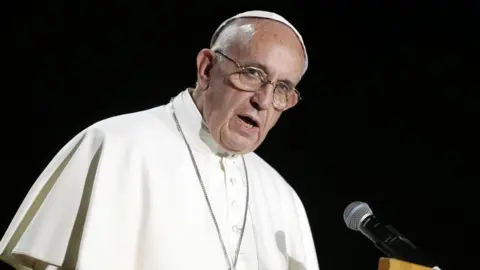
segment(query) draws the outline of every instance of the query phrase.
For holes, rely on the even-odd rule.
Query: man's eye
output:
[[[245,73],[247,73],[247,75],[252,76],[258,77],[262,77],[261,71],[260,73],[258,70],[254,69],[245,69]]]
[[[289,93],[292,89],[289,85],[281,83],[280,83],[278,84],[277,85],[277,90],[279,90],[286,93]]]

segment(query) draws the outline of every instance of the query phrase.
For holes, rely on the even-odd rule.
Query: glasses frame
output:
[[[278,84],[276,82],[266,79],[268,75],[265,71],[260,68],[257,67],[245,66],[239,63],[235,60],[228,56],[226,54],[219,50],[215,50],[214,53],[219,54],[234,64],[240,70],[230,74],[234,74],[247,71],[247,69],[253,68],[258,70],[262,72],[263,73],[261,77],[258,78],[262,81],[262,85],[255,91],[261,90],[265,85],[270,84],[274,87],[273,92],[274,95]],[[302,100],[302,98],[300,92],[294,87],[293,86],[291,91],[295,93],[297,95],[297,99],[298,101]],[[280,110],[285,110],[285,108],[284,108]]]

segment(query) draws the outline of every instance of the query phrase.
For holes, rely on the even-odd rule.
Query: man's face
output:
[[[202,113],[213,139],[227,151],[240,154],[254,151],[263,141],[270,130],[276,123],[282,112],[273,106],[273,93],[274,89],[271,84],[267,84],[257,91],[244,91],[233,85],[230,79],[232,73],[238,72],[239,68],[231,61],[219,54],[210,51],[210,56],[213,60],[209,75],[208,82],[203,81],[202,85],[206,85]],[[296,84],[300,80],[304,65],[303,51],[300,43],[294,33],[288,28],[280,23],[268,21],[259,29],[265,29],[257,32],[247,47],[232,47],[224,54],[244,67],[253,66],[259,67],[268,75],[267,79],[271,81],[287,81]],[[288,101],[287,109],[295,105],[297,101],[296,96]]]

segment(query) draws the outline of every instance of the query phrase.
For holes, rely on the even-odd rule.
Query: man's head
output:
[[[305,70],[307,60],[302,41],[292,29],[284,23],[275,20],[263,18],[238,18],[227,23],[214,37],[211,48],[201,50],[197,57],[197,86],[193,93],[193,97],[204,119],[212,137],[223,148],[229,152],[240,154],[254,151],[263,141],[270,130],[276,123],[282,112],[296,105],[299,97],[294,87],[300,80]]]

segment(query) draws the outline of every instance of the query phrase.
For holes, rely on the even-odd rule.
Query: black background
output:
[[[223,20],[239,12],[254,9],[262,9],[278,12],[292,22],[303,35],[310,58],[310,68],[298,87],[304,98],[297,107],[286,113],[257,152],[278,170],[296,190],[304,202],[311,223],[321,270],[376,269],[380,252],[363,236],[345,227],[342,217],[344,207],[354,200],[366,201],[381,218],[390,222],[416,244],[434,257],[443,270],[465,268],[467,212],[468,182],[476,180],[467,168],[476,163],[469,153],[473,147],[477,120],[473,117],[476,104],[474,90],[478,90],[478,62],[474,61],[478,8],[471,3],[456,1],[335,1],[296,1],[255,3],[239,1],[191,3],[179,1],[166,2],[158,1],[71,3],[37,1],[33,4],[20,3],[2,9],[6,24],[2,39],[7,48],[3,53],[4,75],[2,101],[4,115],[5,158],[0,196],[3,209],[0,219],[0,232],[5,230],[30,186],[56,152],[77,133],[94,122],[110,116],[141,110],[166,103],[172,96],[195,83],[195,58],[198,51],[207,46],[214,31]]]

